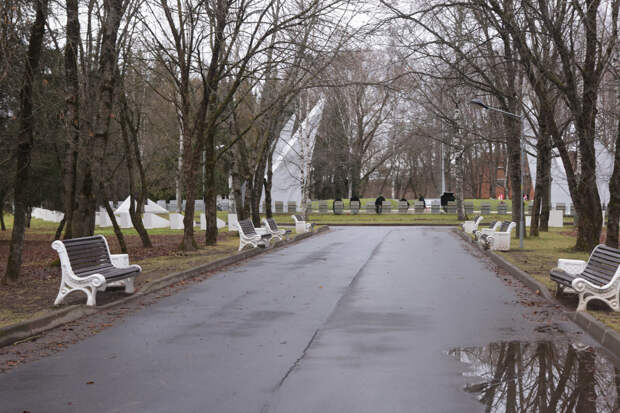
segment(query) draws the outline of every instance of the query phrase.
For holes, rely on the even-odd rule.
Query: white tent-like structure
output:
[[[162,214],[167,214],[170,212],[163,208],[156,203],[149,199],[147,199],[147,203],[145,204],[143,212],[147,213]],[[127,197],[121,204],[114,212],[116,214],[123,212],[129,212],[130,203],[131,197]]]
[[[282,130],[273,155],[273,168],[271,197],[273,201],[280,201],[284,202],[293,201],[299,206],[303,199],[302,188],[304,182],[308,182],[310,171],[310,166],[314,149],[316,136],[323,112],[324,100],[320,99],[297,129],[293,131],[296,118],[292,116],[285,125]],[[265,195],[264,189],[261,196],[261,206],[264,201]]]
[[[604,145],[597,141],[595,142],[596,162],[596,181],[600,198],[602,204],[608,204],[610,199],[609,186],[609,181],[613,172],[614,162],[614,154],[609,151]],[[572,204],[572,200],[570,194],[566,174],[563,163],[556,151],[554,151],[551,168],[551,201],[552,205],[559,203]],[[535,185],[536,171],[536,159],[533,155],[528,155],[528,160],[530,169],[532,176],[532,184]]]
[[[145,228],[149,229],[156,228],[168,228],[170,225],[170,221],[155,214],[169,214],[169,212],[148,198],[144,208],[144,214],[143,221]],[[114,213],[119,216],[121,227],[132,227],[131,221],[128,217],[130,204],[130,196],[116,209]]]

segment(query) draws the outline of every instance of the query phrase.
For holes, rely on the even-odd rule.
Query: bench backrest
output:
[[[593,251],[584,270],[579,277],[599,285],[604,285],[610,282],[617,271],[620,264],[620,250],[607,246],[603,244],[599,244]]]
[[[107,243],[104,237],[99,234],[94,236],[63,240],[62,242],[64,245],[70,262],[71,268],[76,275],[78,275],[92,271],[93,269],[112,266]]]
[[[246,219],[238,222],[238,226],[245,236],[256,235],[256,232],[253,224],[251,220],[250,219]]]
[[[304,219],[301,215],[295,214],[294,216],[297,221],[302,222],[304,221]]]
[[[272,218],[267,218],[266,221],[272,232],[273,231],[278,231],[278,228],[276,223],[274,219]]]
[[[503,221],[501,224],[500,228],[496,231],[499,232],[507,232],[509,229],[512,222],[510,221]]]

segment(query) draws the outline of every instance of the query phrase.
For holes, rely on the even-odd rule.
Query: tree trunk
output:
[[[539,231],[548,232],[549,228],[548,226],[551,204],[551,177],[552,155],[552,148],[551,143],[549,140],[546,150],[547,155],[542,163],[541,167],[545,172],[542,177],[543,181],[541,199],[541,210]]]
[[[193,251],[197,249],[197,245],[194,238],[194,214],[196,194],[196,170],[195,166],[199,165],[200,148],[196,149],[192,148],[191,140],[187,139],[189,137],[185,135],[184,161],[183,182],[183,186],[185,190],[186,205],[184,210],[185,214],[183,219],[184,227],[183,238],[179,248],[184,251]],[[209,175],[214,173],[214,171],[210,171],[207,163],[207,183],[209,180]],[[205,204],[205,212],[208,221],[207,211],[210,211],[209,207]],[[198,140],[195,135],[192,140]],[[210,190],[207,187],[207,192]],[[207,199],[205,196],[205,202]],[[213,206],[215,207],[215,201]]]
[[[83,176],[82,182],[75,186],[80,190],[77,196],[78,206],[72,217],[72,236],[76,237],[92,235],[94,231],[94,221],[97,202],[95,189],[103,187],[104,171],[104,155],[109,133],[110,121],[113,115],[113,108],[116,77],[117,54],[116,47],[116,41],[120,24],[124,11],[122,0],[104,0],[103,4],[105,19],[102,23],[99,65],[96,75],[97,82],[94,125],[94,130],[88,132],[93,135],[88,142],[81,142],[77,172]]]
[[[31,30],[23,77],[23,84],[20,95],[19,127],[16,158],[16,173],[14,191],[14,200],[15,206],[14,221],[5,276],[2,282],[14,281],[18,280],[22,262],[22,256],[25,233],[26,216],[28,205],[28,192],[31,155],[34,137],[33,100],[33,87],[34,77],[39,65],[48,9],[48,0],[37,0],[35,5],[36,9],[36,16]]]
[[[359,154],[353,154],[351,157],[351,187],[352,197],[361,197],[362,193],[361,189],[361,160]]]
[[[581,159],[581,171],[577,188],[577,202],[573,200],[579,216],[577,227],[578,231],[575,249],[582,251],[591,251],[600,241],[600,237],[602,222],[601,202],[596,184],[596,163],[594,149],[594,129],[586,131],[582,130],[577,132],[580,134],[579,142]],[[585,133],[593,132],[590,136],[586,137]]]
[[[539,236],[539,230],[548,231],[549,206],[544,204],[548,202],[548,197],[550,181],[551,155],[551,138],[548,131],[545,115],[538,117],[539,127],[539,134],[537,144],[537,156],[536,179],[534,198],[533,213],[531,221],[530,236]]]
[[[120,94],[121,108],[120,115],[121,133],[125,147],[126,161],[128,172],[130,199],[129,212],[134,228],[138,233],[141,239],[144,248],[152,248],[152,243],[142,221],[142,214],[143,208],[147,200],[145,171],[141,159],[137,135],[138,135],[140,126],[140,118],[134,123],[129,118],[129,108],[124,89]],[[136,189],[135,176],[135,166],[138,170],[140,179],[140,189],[139,194]]]
[[[234,201],[235,210],[234,211],[237,215],[238,220],[243,220],[247,218],[244,207],[244,200],[242,196],[241,184],[240,179],[240,175],[238,169],[238,162],[236,161],[231,173],[232,177],[232,189]]]
[[[521,207],[521,198],[522,196],[520,182],[521,184],[521,165],[520,142],[521,127],[519,119],[509,118],[504,118],[504,125],[508,135],[507,140],[508,166],[512,196],[512,221],[516,223],[516,233],[518,237],[520,227]]]
[[[464,209],[464,192],[463,181],[464,173],[463,156],[463,152],[456,152],[455,164],[456,192],[456,203],[458,219],[459,221],[463,221],[467,219],[467,216]]]
[[[61,238],[62,234],[66,221],[67,220],[63,217],[59,224],[55,233],[54,240],[57,240]]]
[[[73,238],[88,236],[92,235],[90,222],[94,220],[94,214],[96,206],[96,199],[93,187],[92,171],[88,162],[84,157],[88,150],[87,146],[83,144],[80,152],[77,171],[81,171],[82,177],[78,178],[76,183],[78,190],[76,198],[76,207],[73,211],[72,220],[72,227],[70,233]]]
[[[117,222],[115,217],[114,212],[109,203],[106,200],[103,204],[106,211],[111,221],[113,226],[114,232],[119,243],[122,253],[127,253],[127,249],[126,245],[122,231]]]
[[[64,216],[66,229],[64,239],[72,238],[72,226],[73,212],[75,208],[76,176],[80,132],[79,111],[79,85],[77,59],[79,42],[80,28],[78,8],[78,0],[66,0],[67,20],[65,54],[64,58],[65,64],[65,86],[66,92],[64,117],[66,136],[66,144],[63,168]]]
[[[205,187],[206,189],[204,199],[205,204],[206,226],[205,241],[206,245],[216,245],[218,233],[217,223],[216,192],[216,165],[215,142],[215,131],[213,130],[207,134],[207,140],[205,154],[205,165],[206,169],[205,180]]]
[[[265,197],[265,213],[267,218],[273,218],[273,213],[271,205],[272,201],[271,194],[272,185],[273,181],[273,150],[271,152],[268,159],[267,174],[267,178],[264,183]],[[305,210],[305,206],[302,206],[302,210]]]
[[[465,148],[463,145],[463,141],[462,132],[460,126],[460,111],[458,107],[456,108],[455,125],[455,139],[458,146],[455,152],[455,157],[456,199],[458,220],[462,221],[466,219],[466,216],[464,208],[464,189],[463,185],[464,177],[464,164]]]
[[[266,168],[267,160],[266,154],[269,151],[263,151],[263,153],[259,154],[259,160],[254,174],[251,191],[251,217],[253,222],[256,227],[260,226],[260,211],[259,207],[261,194],[264,183],[264,176]]]
[[[609,182],[609,187],[610,197],[608,209],[608,215],[607,232],[606,245],[617,249],[619,245],[619,231],[620,209],[620,118],[618,121],[617,134],[615,146],[614,165],[613,173]],[[619,86],[618,95],[618,100],[620,104],[620,88]]]
[[[4,218],[4,211],[5,195],[5,191],[3,190],[1,191],[0,192],[0,228],[2,231],[6,231],[6,228]]]

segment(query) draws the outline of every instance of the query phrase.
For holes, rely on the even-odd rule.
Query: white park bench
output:
[[[589,301],[595,299],[605,302],[613,311],[620,311],[619,295],[620,285],[620,250],[600,244],[592,252],[588,261],[569,259],[559,259],[557,268],[552,269],[550,273],[551,280],[557,282],[557,295],[561,294],[566,287],[571,288],[579,294],[579,303],[576,311],[584,311]]]
[[[293,214],[295,215],[291,215],[295,223],[296,231],[299,234],[312,231],[314,224],[306,222],[302,216],[297,214]]]
[[[260,247],[265,248],[269,246],[269,242],[272,237],[271,233],[269,233],[265,230],[259,232],[254,226],[250,219],[246,219],[238,222],[239,235],[240,239],[239,252],[247,245],[251,245],[256,248],[256,247]]]
[[[484,216],[475,216],[473,220],[465,221],[462,225],[463,231],[468,234],[474,234],[478,229],[479,223],[483,220]]]
[[[59,305],[70,292],[81,291],[87,295],[87,306],[96,306],[96,291],[104,291],[109,286],[121,285],[125,287],[125,293],[134,293],[134,279],[141,271],[141,267],[137,265],[121,265],[123,261],[127,261],[127,254],[110,254],[109,247],[105,238],[100,235],[62,240],[57,240],[52,243],[52,248],[56,250],[60,259],[62,275],[59,292],[54,304]]]
[[[501,221],[491,221],[488,227],[487,228],[483,228],[479,230],[474,231],[474,238],[480,243],[482,239],[488,237],[486,236],[490,235],[500,228],[500,227],[502,223]]]
[[[265,218],[263,221],[265,226],[264,227],[272,236],[273,238],[277,238],[281,240],[288,239],[289,234],[291,234],[292,230],[279,229],[274,219],[272,218]]]
[[[516,222],[504,221],[501,224],[499,229],[497,229],[491,234],[487,236],[481,236],[480,241],[485,249],[497,250],[502,251],[506,251],[510,250],[510,245],[511,235],[512,229],[516,226]]]

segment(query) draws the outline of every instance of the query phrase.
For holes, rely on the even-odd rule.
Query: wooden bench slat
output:
[[[107,254],[103,254],[77,255],[69,254],[69,258],[71,259],[73,266],[73,263],[77,263],[87,261],[92,261],[103,260],[107,262],[110,262],[109,258]]]
[[[241,220],[243,221],[239,221],[239,225],[244,233],[244,234],[249,235],[256,235],[256,231],[255,231],[254,227],[249,220]]]
[[[73,256],[77,257],[88,256],[103,255],[103,254],[107,255],[108,253],[107,249],[86,249],[88,250],[81,249],[75,250],[70,248],[66,250],[68,254],[73,257]]]
[[[69,253],[70,257],[74,257],[77,259],[84,257],[106,256],[108,255],[108,254],[107,250],[103,249],[99,249],[97,250],[84,250],[82,251],[68,250],[68,255]]]

